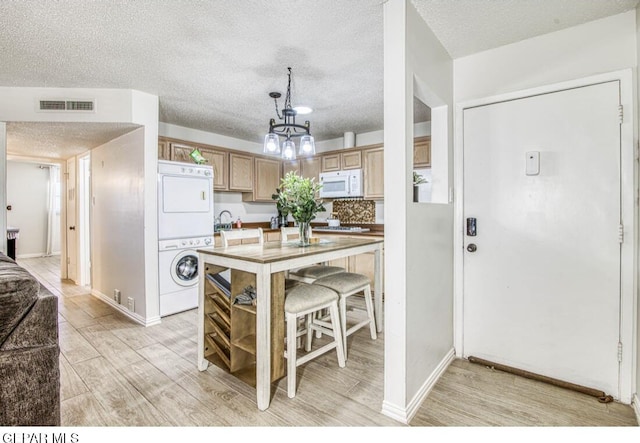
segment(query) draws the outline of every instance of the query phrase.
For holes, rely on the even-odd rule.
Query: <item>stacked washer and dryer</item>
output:
[[[198,248],[213,245],[214,215],[213,190],[213,170],[211,166],[158,160],[158,204],[160,317],[198,307]]]

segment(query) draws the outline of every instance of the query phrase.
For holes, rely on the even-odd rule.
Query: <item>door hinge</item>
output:
[[[623,110],[623,105],[619,105],[618,108],[619,123],[622,124],[623,122],[624,113]]]
[[[618,237],[619,243],[621,243],[622,244],[624,240],[624,228],[623,224],[620,224],[619,227],[618,233]]]
[[[622,352],[623,346],[621,342],[619,342],[618,345],[618,362],[622,362]]]
[[[70,259],[68,256],[66,260],[68,265],[69,263],[70,265]]]

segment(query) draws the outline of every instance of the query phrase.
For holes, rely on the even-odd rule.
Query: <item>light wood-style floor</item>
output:
[[[383,396],[383,357],[384,335],[372,342],[365,327],[349,338],[349,359],[345,368],[338,368],[335,353],[329,353],[298,368],[299,387],[295,399],[286,396],[286,378],[275,384],[270,408],[262,413],[256,408],[255,390],[214,365],[202,373],[196,369],[197,309],[163,318],[160,325],[145,328],[132,321],[82,288],[59,280],[59,257],[17,260],[59,298],[59,321],[61,376],[62,425],[67,426],[373,426],[395,427],[403,425],[380,413]],[[601,404],[591,397],[473,364],[465,360],[455,360],[433,389],[409,425],[414,427],[449,426],[638,426],[631,406],[615,403]]]

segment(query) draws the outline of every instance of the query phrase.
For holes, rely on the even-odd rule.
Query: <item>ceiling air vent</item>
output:
[[[89,101],[85,100],[39,100],[39,111],[72,111],[95,112],[95,102],[92,100]]]
[[[65,101],[55,100],[41,100],[40,103],[40,110],[65,110],[66,108],[66,103]]]

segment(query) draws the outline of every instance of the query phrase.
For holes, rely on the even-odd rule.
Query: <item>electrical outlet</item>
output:
[[[129,297],[127,298],[128,304],[128,309],[133,312],[135,311],[134,300],[133,298]]]
[[[116,302],[116,303],[120,304],[121,302],[121,291],[117,289],[114,289],[114,292],[113,297]]]

